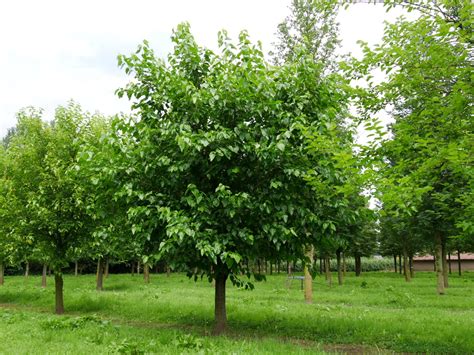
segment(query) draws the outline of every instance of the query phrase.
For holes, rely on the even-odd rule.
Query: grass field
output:
[[[98,293],[95,289],[95,275],[65,276],[65,316],[53,316],[54,289],[52,277],[46,290],[40,287],[40,277],[7,277],[4,286],[0,286],[0,353],[14,354],[31,353],[126,353],[130,354],[153,353],[305,353],[343,352],[386,353],[391,352],[474,353],[474,273],[465,273],[461,278],[453,274],[446,296],[436,296],[434,273],[419,273],[411,283],[406,283],[401,276],[391,273],[365,273],[360,278],[349,274],[344,285],[329,287],[319,275],[314,282],[314,303],[310,305],[304,303],[299,281],[294,280],[288,290],[286,283],[286,274],[267,276],[267,281],[257,283],[254,291],[247,291],[228,286],[227,304],[229,330],[225,336],[211,337],[213,314],[213,289],[207,281],[193,282],[181,274],[153,275],[151,284],[145,285],[140,276],[112,275],[105,282],[105,291]]]

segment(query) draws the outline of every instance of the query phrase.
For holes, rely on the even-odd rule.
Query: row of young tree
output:
[[[101,273],[103,260],[140,260],[146,270],[159,260],[196,278],[200,277],[215,281],[215,332],[220,333],[226,326],[225,290],[227,280],[240,287],[253,288],[252,279],[261,280],[260,270],[248,266],[255,260],[265,260],[271,263],[302,262],[309,282],[314,250],[323,258],[344,253],[353,255],[358,260],[380,246],[387,254],[409,255],[436,249],[438,262],[442,260],[440,245],[460,243],[458,249],[472,250],[473,229],[472,184],[472,19],[466,15],[473,9],[469,2],[408,4],[408,9],[422,10],[417,20],[387,25],[384,43],[372,50],[366,46],[363,60],[336,57],[338,1],[293,0],[291,14],[278,28],[278,43],[270,64],[259,46],[253,45],[245,31],[234,44],[223,30],[218,36],[219,53],[197,45],[187,24],[180,24],[172,35],[174,50],[164,59],[157,58],[146,41],[130,56],[119,56],[119,65],[134,79],[125,87],[117,90],[117,96],[130,99],[133,115],[109,117],[87,114],[75,103],[57,109],[53,121],[44,121],[40,110],[28,108],[18,113],[18,123],[4,139],[0,151],[0,278],[5,264],[31,260],[50,266],[55,275],[56,313],[64,313],[62,272],[70,263],[79,259],[97,259]],[[389,106],[395,119],[391,139],[384,139],[373,114]],[[379,137],[361,149],[354,144],[354,130],[359,119]],[[351,85],[351,79],[369,77],[374,67],[386,71],[386,82],[362,88]],[[380,214],[369,208],[368,190],[373,189],[381,202]],[[361,108],[357,120],[350,113],[350,105],[355,101]],[[388,7],[404,2],[387,2]]]

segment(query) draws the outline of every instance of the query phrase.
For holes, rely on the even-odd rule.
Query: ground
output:
[[[294,279],[288,289],[286,274],[267,276],[267,282],[256,282],[254,291],[240,290],[229,285],[227,303],[228,309],[229,329],[225,336],[211,337],[213,313],[213,289],[207,281],[193,282],[182,274],[152,275],[152,284],[145,285],[141,276],[111,275],[105,282],[105,291],[95,292],[95,276],[65,276],[65,316],[56,316],[52,314],[54,308],[53,279],[49,277],[47,290],[40,287],[40,277],[7,277],[4,286],[0,286],[0,353],[126,353],[130,354],[157,353],[385,353],[395,352],[416,353],[474,353],[474,273],[465,273],[461,278],[453,274],[446,296],[436,296],[435,273],[419,273],[411,283],[406,283],[400,275],[385,272],[363,274],[360,278],[349,274],[343,286],[328,286],[323,277],[318,276],[314,283],[314,304],[305,304],[299,281]]]

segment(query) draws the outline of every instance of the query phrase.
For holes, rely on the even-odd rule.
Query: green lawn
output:
[[[239,290],[229,285],[227,303],[229,330],[224,337],[211,337],[213,313],[213,289],[207,281],[193,282],[181,274],[163,275],[152,275],[152,283],[146,286],[140,276],[112,275],[105,282],[106,291],[96,293],[93,275],[65,277],[65,316],[53,316],[54,289],[52,277],[46,290],[40,288],[40,277],[7,277],[4,286],[0,286],[0,353],[197,353],[264,353],[385,352],[474,353],[474,273],[465,273],[461,278],[453,274],[446,296],[436,296],[434,273],[419,273],[411,283],[406,283],[400,275],[379,272],[365,274],[360,277],[349,275],[344,286],[327,286],[323,277],[318,276],[314,283],[314,304],[310,305],[304,303],[299,281],[292,281],[290,290],[286,286],[286,275],[267,276],[267,281],[257,283],[254,291]]]

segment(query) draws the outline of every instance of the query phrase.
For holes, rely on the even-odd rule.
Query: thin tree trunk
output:
[[[277,265],[277,272],[279,275],[281,270],[280,267],[281,265],[280,260],[278,260]]]
[[[288,261],[287,264],[287,274],[290,275],[292,274],[292,265],[290,261]]]
[[[98,260],[97,267],[97,277],[96,290],[99,291],[103,291],[103,284],[104,268],[103,261],[100,257]]]
[[[448,251],[448,261],[449,275],[453,274],[452,273],[451,258],[451,253],[452,252]]]
[[[403,248],[403,259],[404,273],[406,283],[411,281],[411,275],[409,270],[409,266],[408,255],[406,248]]]
[[[137,275],[140,275],[141,267],[141,262],[139,261],[137,261],[137,267],[136,272],[137,270]]]
[[[0,262],[0,286],[3,285],[4,285],[4,263],[2,262]]]
[[[270,270],[270,275],[273,275],[273,265],[271,261],[269,266]]]
[[[61,270],[55,270],[54,274],[55,278],[55,313],[59,315],[64,313],[64,307],[63,286],[63,279]]]
[[[171,271],[170,267],[167,265],[166,267],[166,271],[167,277],[170,277]]]
[[[222,334],[225,330],[227,325],[226,304],[226,287],[227,273],[217,273],[215,281],[216,281],[215,285],[215,324],[213,332],[214,335],[218,335]]]
[[[43,264],[42,275],[42,282],[41,284],[42,288],[46,288],[47,284],[47,268],[48,270],[47,264]]]
[[[447,288],[449,287],[448,276],[448,271],[447,252],[446,239],[444,238],[442,238],[442,255],[443,271],[444,287]]]
[[[74,274],[77,278],[78,274],[78,262],[76,259],[75,264],[75,269]]]
[[[458,262],[458,273],[460,277],[462,275],[461,262],[461,254],[459,248],[457,252]]]
[[[346,275],[347,267],[346,263],[345,252],[342,252],[342,256],[343,272],[343,277],[347,276]]]
[[[144,264],[143,274],[145,283],[150,283],[150,271],[149,264]]]
[[[341,252],[339,249],[336,251],[337,263],[338,281],[338,285],[340,285],[340,287],[343,283],[343,272],[341,266]]]
[[[415,277],[415,272],[413,262],[413,255],[410,255],[409,258],[409,265],[410,273],[410,277],[413,278]]]
[[[400,253],[399,258],[399,274],[402,274],[403,270],[402,265],[402,257]]]
[[[107,278],[109,277],[109,260],[107,257],[105,265],[104,277]]]
[[[360,255],[356,254],[355,257],[355,274],[356,276],[360,276],[361,272],[361,259]]]
[[[26,261],[25,268],[25,274],[24,276],[28,278],[29,276],[29,261]]]
[[[320,275],[322,275],[324,271],[323,264],[323,259],[321,256],[319,259],[319,263]]]
[[[435,266],[436,264],[437,286],[437,291],[439,295],[443,295],[445,293],[444,278],[443,273],[442,252],[442,239],[441,234],[437,233],[435,237],[435,247],[436,261]]]
[[[131,276],[133,277],[135,274],[135,264],[132,260],[131,265]]]
[[[393,255],[394,261],[394,269],[395,273],[399,272],[397,270],[397,256],[395,255]]]
[[[326,257],[325,262],[325,272],[326,276],[329,286],[332,286],[332,275],[330,269],[330,258],[328,257]]]
[[[306,256],[309,260],[309,264],[305,263],[304,268],[304,292],[305,302],[309,304],[313,302],[313,282],[312,277],[310,271],[312,268],[313,263],[314,247],[310,246],[306,248]]]

